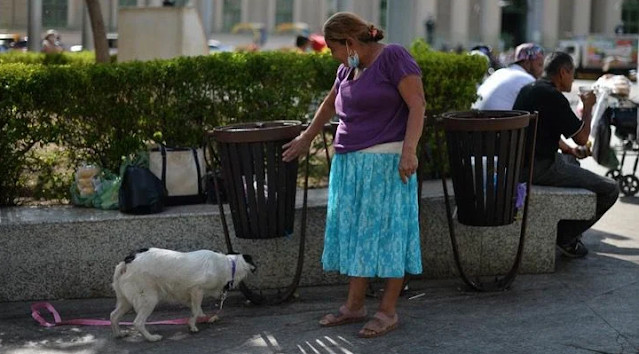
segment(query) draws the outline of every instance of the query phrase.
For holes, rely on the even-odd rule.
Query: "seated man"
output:
[[[541,47],[532,43],[524,43],[517,47],[515,53],[515,61],[506,68],[502,68],[496,71],[485,80],[478,89],[478,100],[474,103],[472,108],[482,110],[512,110],[515,99],[521,87],[532,82],[541,77],[543,70],[544,51]]]
[[[539,112],[534,157],[533,184],[550,186],[582,188],[597,193],[596,214],[592,220],[562,220],[558,223],[557,246],[564,255],[574,258],[584,257],[588,252],[581,240],[582,233],[591,227],[616,202],[619,192],[618,182],[581,168],[577,160],[586,156],[577,148],[571,148],[561,140],[561,135],[582,146],[587,144],[591,125],[591,110],[596,101],[594,93],[590,91],[579,95],[583,103],[583,116],[580,120],[572,110],[569,102],[562,92],[570,92],[574,78],[574,64],[571,56],[563,52],[554,52],[547,57],[544,65],[545,77],[523,87],[516,98],[513,109]],[[560,147],[563,153],[557,153]]]

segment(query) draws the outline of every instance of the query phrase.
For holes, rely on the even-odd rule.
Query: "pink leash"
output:
[[[96,326],[110,326],[111,324],[110,320],[87,319],[72,319],[63,321],[56,309],[48,302],[38,302],[40,303],[35,303],[31,306],[32,316],[40,325],[47,327],[51,327],[63,325],[73,325]],[[165,320],[161,321],[147,322],[146,325],[173,325],[188,324],[188,318],[180,318],[182,319]],[[47,322],[40,313],[41,309],[46,309],[49,313],[53,315],[54,323]],[[197,323],[204,323],[214,316],[205,316],[197,318]],[[132,325],[132,322],[120,322],[121,325]]]
[[[51,327],[63,325],[74,325],[97,326],[111,326],[111,320],[85,319],[74,319],[63,321],[55,308],[48,302],[33,303],[31,307],[32,313],[32,317],[41,325],[47,327]],[[189,319],[190,318],[180,318],[182,319],[165,320],[161,321],[147,322],[146,325],[174,325],[187,324]],[[209,321],[213,317],[217,315],[222,309],[225,300],[227,296],[228,289],[226,289],[221,296],[219,309],[215,315],[199,317],[195,323],[204,323]],[[54,318],[54,323],[47,322],[40,313],[40,309],[46,309]],[[235,261],[231,259],[232,273],[232,279],[229,284],[232,288],[236,269]],[[133,325],[133,322],[120,322],[119,325]]]

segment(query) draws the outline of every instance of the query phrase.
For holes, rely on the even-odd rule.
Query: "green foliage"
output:
[[[0,55],[0,64],[18,63],[29,64],[58,65],[86,65],[95,63],[95,53],[90,51],[76,52],[78,53],[65,52],[57,54],[48,54],[32,52],[27,52],[11,51]]]
[[[422,76],[427,106],[426,110],[431,114],[439,114],[447,111],[468,109],[471,103],[476,100],[476,85],[480,82],[487,69],[487,64],[485,60],[477,56],[431,51],[426,43],[421,40],[415,42],[412,46],[412,53],[423,72]]]
[[[482,57],[470,55],[432,51],[428,45],[422,39],[412,43],[411,52],[423,72],[422,78],[426,101],[426,113],[430,126],[426,126],[420,147],[426,146],[430,147],[429,153],[432,159],[439,155],[439,149],[444,147],[437,145],[435,138],[435,130],[431,127],[437,115],[450,111],[467,110],[477,97],[476,92],[477,85],[482,79],[487,69],[487,63]],[[425,176],[436,177],[438,173],[433,163],[420,165],[421,173]],[[443,135],[439,141],[444,142]]]
[[[206,56],[114,64],[93,64],[93,56],[85,53],[51,56],[29,53],[19,56],[0,56],[0,196],[0,205],[13,205],[20,197],[67,198],[73,170],[83,162],[93,163],[117,172],[123,157],[145,148],[146,142],[155,138],[173,146],[191,146],[203,144],[206,132],[217,126],[240,122],[278,120],[309,120],[318,104],[333,84],[338,63],[327,54],[302,54],[291,52],[261,52],[257,53],[222,53]],[[418,44],[414,48],[414,55],[424,74],[424,85],[428,110],[432,112],[467,108],[475,97],[475,88],[485,69],[482,62],[470,56],[438,53]],[[315,171],[325,171],[326,167],[314,161]]]

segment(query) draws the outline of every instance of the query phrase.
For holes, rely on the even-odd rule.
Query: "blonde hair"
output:
[[[331,16],[325,23],[323,28],[323,32],[326,40],[337,41],[341,43],[345,43],[347,37],[351,36],[362,42],[376,42],[384,38],[383,30],[379,29],[372,24],[365,21],[354,13],[344,12],[338,12]]]

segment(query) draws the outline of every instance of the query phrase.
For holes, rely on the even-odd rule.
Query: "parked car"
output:
[[[3,52],[11,50],[15,50],[26,51],[27,47],[27,37],[17,33],[0,33],[0,52]]]
[[[208,42],[209,53],[224,52],[231,52],[235,50],[234,46],[225,44],[219,41],[214,39],[209,39]]]
[[[118,50],[117,49],[118,37],[118,33],[107,33],[107,42],[109,50],[109,55],[117,55]],[[81,45],[73,45],[68,49],[72,52],[79,52],[83,50],[83,46]]]

